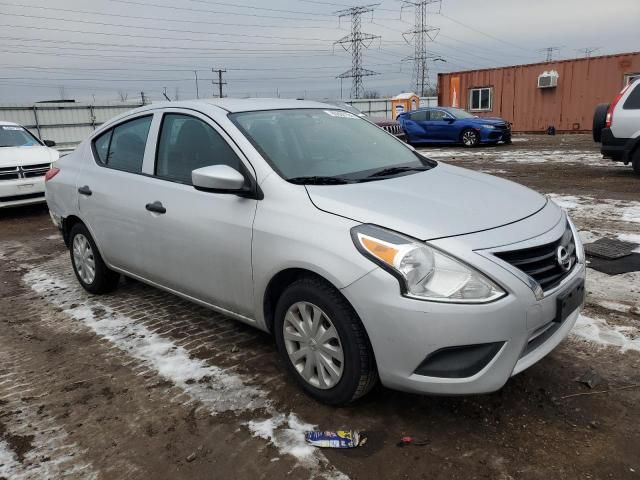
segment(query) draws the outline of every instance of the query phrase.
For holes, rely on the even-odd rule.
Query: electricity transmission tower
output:
[[[601,47],[585,47],[587,48],[577,49],[576,51],[583,54],[585,58],[590,58],[592,53],[593,53],[601,49]]]
[[[413,7],[415,14],[414,28],[403,33],[403,37],[408,44],[414,43],[414,55],[404,58],[403,61],[412,61],[414,69],[415,88],[416,92],[419,96],[426,96],[427,90],[431,87],[429,78],[428,65],[428,60],[441,61],[445,61],[440,56],[428,54],[427,43],[434,41],[440,29],[436,27],[428,25],[428,7],[435,4],[439,12],[441,5],[441,0],[402,0],[403,4],[401,10],[408,7]]]
[[[373,12],[373,9],[380,4],[368,4],[370,5],[357,6],[341,10],[334,13],[340,18],[349,16],[351,20],[351,33],[333,43],[338,44],[346,51],[351,51],[352,57],[352,65],[351,69],[344,72],[336,77],[341,79],[348,78],[352,78],[351,98],[361,98],[364,92],[363,85],[363,77],[379,74],[376,72],[363,68],[363,50],[369,47],[374,39],[380,38],[380,36],[364,33],[361,30],[361,18],[364,13]]]
[[[555,46],[551,46],[538,50],[544,53],[546,53],[546,62],[551,62],[553,59],[553,53],[559,51],[560,47]]]

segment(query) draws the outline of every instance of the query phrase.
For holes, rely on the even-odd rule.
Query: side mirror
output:
[[[56,142],[52,140],[43,140],[43,143],[48,147],[54,147],[56,144]]]
[[[213,165],[200,168],[192,171],[192,184],[196,189],[220,193],[236,193],[241,192],[245,184],[245,177],[239,172],[233,168],[227,165]]]

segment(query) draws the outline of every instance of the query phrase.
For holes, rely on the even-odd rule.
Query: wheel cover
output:
[[[466,145],[472,145],[476,142],[476,138],[477,136],[475,132],[471,131],[467,131],[463,133],[463,143]]]
[[[325,390],[334,387],[340,380],[343,374],[344,366],[344,354],[339,335],[331,320],[319,307],[308,302],[297,302],[289,307],[285,315],[283,326],[283,335],[285,346],[289,359],[296,370],[305,381],[316,388]]]
[[[89,284],[93,283],[95,276],[95,258],[90,244],[87,238],[82,234],[77,234],[74,238],[72,248],[75,270],[84,283]]]

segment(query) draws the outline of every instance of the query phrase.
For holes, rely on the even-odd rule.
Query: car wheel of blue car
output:
[[[479,133],[472,129],[465,129],[461,135],[461,141],[465,147],[473,147],[478,145],[480,140]]]

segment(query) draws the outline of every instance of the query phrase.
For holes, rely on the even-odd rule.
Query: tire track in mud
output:
[[[174,296],[135,282],[127,282],[114,296],[98,297],[87,295],[74,280],[66,255],[56,257],[33,268],[22,262],[22,267],[29,271],[22,277],[23,283],[31,289],[31,294],[21,294],[33,305],[26,309],[32,317],[39,317],[38,325],[58,335],[98,336],[101,354],[107,355],[112,365],[103,371],[129,370],[138,384],[135,388],[161,396],[155,401],[186,411],[195,423],[213,423],[222,418],[224,427],[220,433],[227,448],[240,444],[243,448],[233,448],[226,463],[232,468],[230,459],[245,460],[254,456],[268,466],[255,473],[256,465],[247,464],[245,470],[258,478],[268,478],[267,471],[282,477],[282,471],[295,472],[301,477],[346,478],[332,467],[322,453],[304,444],[303,431],[314,427],[303,422],[293,413],[279,411],[267,392],[286,385],[276,362],[272,344],[256,330],[181,300]],[[145,470],[137,461],[127,466],[122,465],[120,470],[135,478],[135,472]],[[56,311],[56,318],[37,313],[38,303]],[[140,429],[145,413],[141,411],[136,414],[133,430]],[[252,365],[261,365],[261,376],[251,375]],[[107,375],[99,383],[119,382],[119,378]],[[97,467],[99,472],[104,472],[104,461],[99,461]],[[193,445],[193,450],[198,453],[204,447]],[[213,457],[216,449],[208,448],[209,456]],[[157,412],[149,412],[149,418],[158,417]]]

